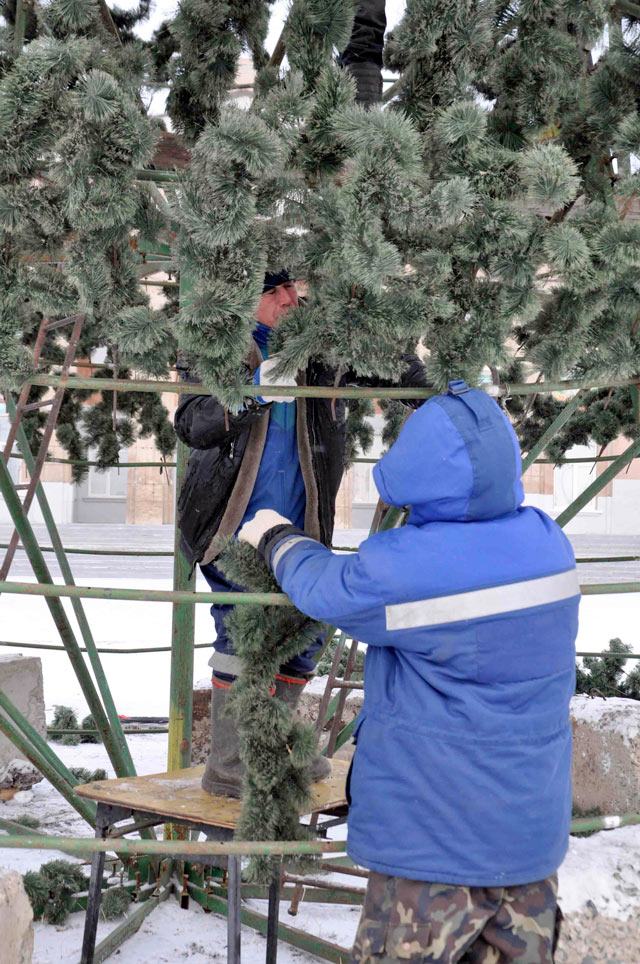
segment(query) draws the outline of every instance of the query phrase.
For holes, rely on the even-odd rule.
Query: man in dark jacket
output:
[[[257,547],[296,606],[314,619],[326,620],[368,645],[365,666],[365,705],[356,727],[357,745],[351,772],[347,851],[353,861],[372,870],[352,959],[359,964],[376,964],[409,958],[443,964],[552,964],[556,924],[556,872],[567,850],[571,809],[569,702],[574,691],[579,589],[572,546],[557,525],[543,511],[523,505],[520,449],[509,421],[488,394],[453,381],[447,394],[433,397],[409,417],[396,443],[373,469],[380,498],[393,506],[411,506],[407,526],[370,536],[353,555],[337,555],[269,510],[261,511],[239,531],[239,538]]]
[[[228,413],[214,396],[184,396],[176,410],[175,425],[177,436],[193,449],[178,505],[182,552],[192,565],[199,563],[212,591],[240,591],[214,566],[222,538],[233,534],[260,509],[269,508],[285,515],[303,530],[326,545],[331,545],[336,497],[345,466],[346,410],[344,399],[314,398],[268,402],[263,399],[249,399],[239,414]],[[230,606],[212,605],[211,610],[216,626],[215,652],[210,662],[213,671],[212,746],[202,785],[210,793],[237,796],[241,793],[243,769],[238,753],[238,739],[233,722],[224,713],[228,689],[241,668],[224,625]],[[269,338],[281,318],[298,303],[295,286],[286,271],[267,275],[256,316],[257,323],[246,363],[257,384],[284,383],[272,375],[273,359],[269,359]],[[285,664],[275,682],[276,695],[295,708],[304,686],[316,667],[314,657],[324,640],[319,638],[312,647]],[[334,386],[336,372],[319,362],[310,362],[300,383]],[[406,356],[407,367],[401,383],[408,386],[425,386],[424,369],[416,356]],[[329,774],[330,766],[324,757],[316,758],[311,776],[318,780]]]

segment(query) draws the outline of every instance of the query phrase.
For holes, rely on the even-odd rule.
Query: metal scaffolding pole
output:
[[[122,766],[123,760],[121,748],[113,733],[108,719],[96,688],[85,663],[73,630],[66,613],[59,598],[47,598],[47,604],[73,667],[92,715],[114,766]],[[0,494],[4,499],[14,524],[29,558],[39,585],[47,589],[76,590],[80,587],[64,587],[54,586],[52,578],[29,521],[23,512],[21,503],[4,460],[0,458]],[[98,653],[95,658],[99,661]]]
[[[0,582],[0,593],[42,596],[59,599],[74,596],[83,598],[106,599],[117,599],[141,602],[166,602],[196,604],[201,603],[229,605],[258,605],[293,606],[292,602],[285,593],[217,592],[193,592],[166,590],[145,590],[105,587],[62,586],[44,583]],[[583,594],[608,594],[640,591],[640,582],[629,581],[617,583],[586,585],[580,587]]]
[[[194,648],[195,608],[194,602],[174,602],[172,616],[171,661],[169,727],[168,771],[190,767],[191,759]],[[195,575],[180,549],[180,532],[176,524],[175,531],[173,591],[193,592],[195,588]],[[186,445],[178,441],[177,455],[176,500],[186,472],[189,451]]]
[[[116,755],[110,757],[115,769],[117,776],[135,776],[136,772],[94,639],[80,597],[72,598],[72,606],[106,712],[113,735],[113,749]],[[65,584],[74,587],[75,581],[43,486],[40,480],[35,490],[39,505]],[[18,445],[24,458],[27,471],[32,474],[35,462],[23,425],[18,422],[16,437]],[[6,396],[8,412],[13,423],[16,418],[16,406],[8,391]],[[21,514],[28,523],[24,510]]]
[[[281,856],[301,854],[345,853],[346,840],[266,841],[245,841],[239,840],[220,842],[216,841],[162,840],[131,840],[124,838],[83,838],[26,835],[0,836],[0,849],[48,849],[80,854],[101,852],[137,856],[145,854],[159,856],[165,855],[180,859],[213,856],[238,855]]]
[[[640,454],[640,439],[637,439],[600,474],[565,510],[558,515],[555,521],[561,527],[565,526],[583,508],[636,457]]]
[[[414,388],[390,388],[315,386],[267,386],[244,385],[242,391],[247,397],[260,396],[267,398],[289,397],[336,398],[404,399],[429,398],[438,393],[434,389]],[[212,395],[212,391],[201,385],[184,382],[141,380],[113,379],[79,376],[33,375],[24,383],[54,388],[63,385],[68,389],[77,388],[124,392],[153,392],[202,395]],[[497,387],[497,397],[521,396],[574,390],[625,387],[635,386],[640,380],[639,375],[629,378],[615,379],[603,377],[592,382],[589,378],[560,381],[548,381],[532,383],[521,383]]]
[[[580,405],[584,395],[584,391],[580,391],[572,400],[568,402],[560,413],[552,422],[537,442],[522,460],[521,474],[523,475],[542,453],[557,433],[569,420]]]
[[[13,744],[43,775],[90,825],[94,824],[96,813],[95,805],[78,797],[73,790],[73,785],[68,779],[64,778],[58,765],[54,765],[49,756],[42,753],[31,740],[16,726],[0,713],[0,730]],[[41,836],[33,839],[43,839]],[[62,768],[61,761],[57,761]]]

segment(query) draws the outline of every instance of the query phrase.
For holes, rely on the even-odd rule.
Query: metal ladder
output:
[[[24,515],[28,515],[39,483],[49,446],[59,414],[65,390],[65,384],[59,386],[52,397],[33,403],[27,402],[30,390],[30,383],[22,387],[3,453],[4,463],[8,464],[24,413],[46,408],[50,409],[44,429],[42,439],[28,483],[16,484],[16,490],[25,490],[23,505]],[[61,371],[62,378],[68,376],[75,357],[80,336],[85,318],[85,314],[78,314],[53,322],[46,315],[42,319],[35,342],[33,359],[35,367],[40,359],[46,336],[49,332],[73,323],[72,331],[66,349]],[[19,540],[18,531],[14,530],[0,569],[0,582],[5,581],[9,572]]]

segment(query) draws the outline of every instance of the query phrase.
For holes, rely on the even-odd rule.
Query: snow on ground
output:
[[[181,910],[175,898],[169,897],[167,901],[154,910],[136,935],[125,943],[117,956],[121,964],[156,964],[186,960],[194,964],[226,959],[226,920],[205,912],[193,901],[188,911]],[[54,835],[93,836],[91,830],[81,817],[64,801],[46,780],[33,787],[33,799],[29,803],[0,802],[0,816],[10,819],[26,814],[38,817],[42,830]],[[359,914],[358,907],[312,904],[302,905],[296,918],[287,914],[288,901],[281,906],[281,918],[284,922],[345,946],[352,944]],[[34,964],[66,964],[79,958],[85,915],[77,912],[61,927],[35,923]],[[129,745],[139,774],[158,772],[166,770],[167,735],[129,736]],[[84,744],[73,747],[51,744],[67,766],[104,767],[110,776],[115,775],[102,745]],[[24,873],[59,855],[52,851],[0,849],[0,865]],[[242,956],[245,964],[263,964],[266,940],[250,928],[242,927]],[[279,961],[283,964],[318,961],[314,957],[282,943],[279,950]],[[119,922],[100,922],[97,941],[102,940]],[[266,915],[266,902],[251,900],[248,905]],[[334,836],[343,837],[345,828],[338,828]]]
[[[630,826],[601,832],[585,838],[577,837],[570,838],[569,850],[559,872],[559,891],[561,907],[565,915],[583,912],[590,901],[600,915],[624,921],[637,914],[640,906],[640,879],[638,873],[640,862],[640,826]]]
[[[594,910],[603,917],[624,922],[640,912],[640,891],[637,868],[640,864],[640,827],[625,827],[584,838],[572,838],[567,857],[559,872],[559,898],[565,915]],[[226,920],[205,912],[193,901],[188,911],[181,910],[174,897],[153,911],[138,933],[124,944],[117,957],[120,964],[161,964],[183,960],[196,964],[226,959]],[[41,819],[41,829],[50,834],[91,837],[91,830],[46,780],[34,787],[34,798],[28,803],[0,802],[0,816],[10,819],[28,813]],[[346,947],[353,942],[359,914],[359,907],[302,903],[297,917],[290,917],[286,900],[280,908],[281,921]],[[36,923],[34,964],[59,964],[78,960],[85,915],[76,912],[61,928]],[[164,771],[166,762],[167,736],[163,734],[130,736],[128,742],[139,774]],[[114,774],[102,745],[83,744],[73,747],[54,744],[55,749],[67,765],[106,768],[110,776]],[[0,850],[0,864],[23,873],[58,855],[50,851]],[[265,950],[265,939],[247,927],[242,928],[242,953],[245,964],[263,964]],[[279,951],[280,964],[310,964],[317,959],[282,942]],[[104,938],[119,922],[100,922],[98,940]],[[249,900],[249,906],[266,914],[266,902]],[[335,837],[344,836],[344,828],[336,828]]]

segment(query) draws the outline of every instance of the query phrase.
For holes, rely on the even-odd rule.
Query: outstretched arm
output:
[[[337,555],[293,525],[289,521],[272,510],[260,510],[251,522],[244,524],[237,537],[253,545],[273,570],[279,583],[297,607],[312,618],[337,625],[349,631],[349,619],[380,605],[381,600],[377,588],[358,553]]]

